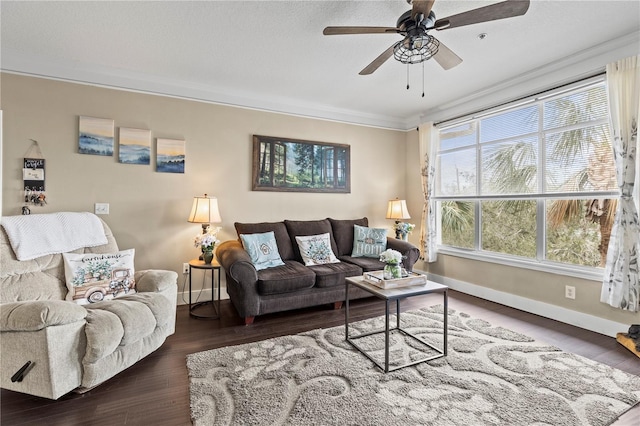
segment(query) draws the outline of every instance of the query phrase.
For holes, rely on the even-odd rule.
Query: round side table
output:
[[[216,258],[214,258],[210,264],[205,264],[204,261],[197,258],[189,261],[189,315],[195,318],[214,319],[220,319],[220,279],[221,267]],[[192,269],[199,269],[204,271],[205,277],[207,271],[211,271],[211,289],[212,295],[210,301],[204,301],[192,303]],[[194,312],[199,308],[209,304],[213,307],[214,315],[200,314]],[[216,281],[217,283],[217,304],[216,301],[215,293],[216,287]]]

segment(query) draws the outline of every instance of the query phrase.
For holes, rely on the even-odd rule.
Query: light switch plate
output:
[[[95,203],[95,206],[94,211],[96,215],[108,215],[109,213],[109,203]]]

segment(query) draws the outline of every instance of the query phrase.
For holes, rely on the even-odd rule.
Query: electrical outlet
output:
[[[571,299],[575,299],[576,297],[575,287],[571,286],[565,286],[565,297]]]
[[[187,263],[183,263],[183,274],[188,274],[189,272],[189,264]]]
[[[109,213],[109,203],[95,203],[94,208],[94,213],[98,215],[108,215]]]

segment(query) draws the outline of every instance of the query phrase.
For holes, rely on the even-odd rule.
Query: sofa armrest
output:
[[[258,279],[257,271],[252,263],[249,255],[244,249],[241,243],[235,240],[230,240],[221,244],[216,251],[218,261],[228,274],[237,282],[241,284],[255,284]]]
[[[47,327],[68,324],[76,322],[84,321],[87,314],[86,308],[73,302],[56,300],[44,300],[42,301],[34,301],[12,302],[0,305],[0,331],[4,332],[9,331],[35,331],[43,329]]]
[[[135,272],[135,287],[137,292],[157,292],[161,293],[171,289],[177,285],[178,274],[174,271],[160,270],[142,270]]]
[[[387,248],[395,250],[401,253],[404,258],[402,263],[406,270],[412,271],[414,265],[419,258],[420,252],[418,248],[409,242],[390,237],[387,237]]]

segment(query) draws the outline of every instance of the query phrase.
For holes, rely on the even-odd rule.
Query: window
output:
[[[600,267],[604,265],[613,218],[619,195],[609,134],[607,96],[603,78],[597,78],[547,93],[489,113],[452,124],[439,126],[440,141],[436,157],[436,199],[438,207],[440,248],[470,255],[487,254],[496,257],[540,264],[566,264],[582,267]]]

